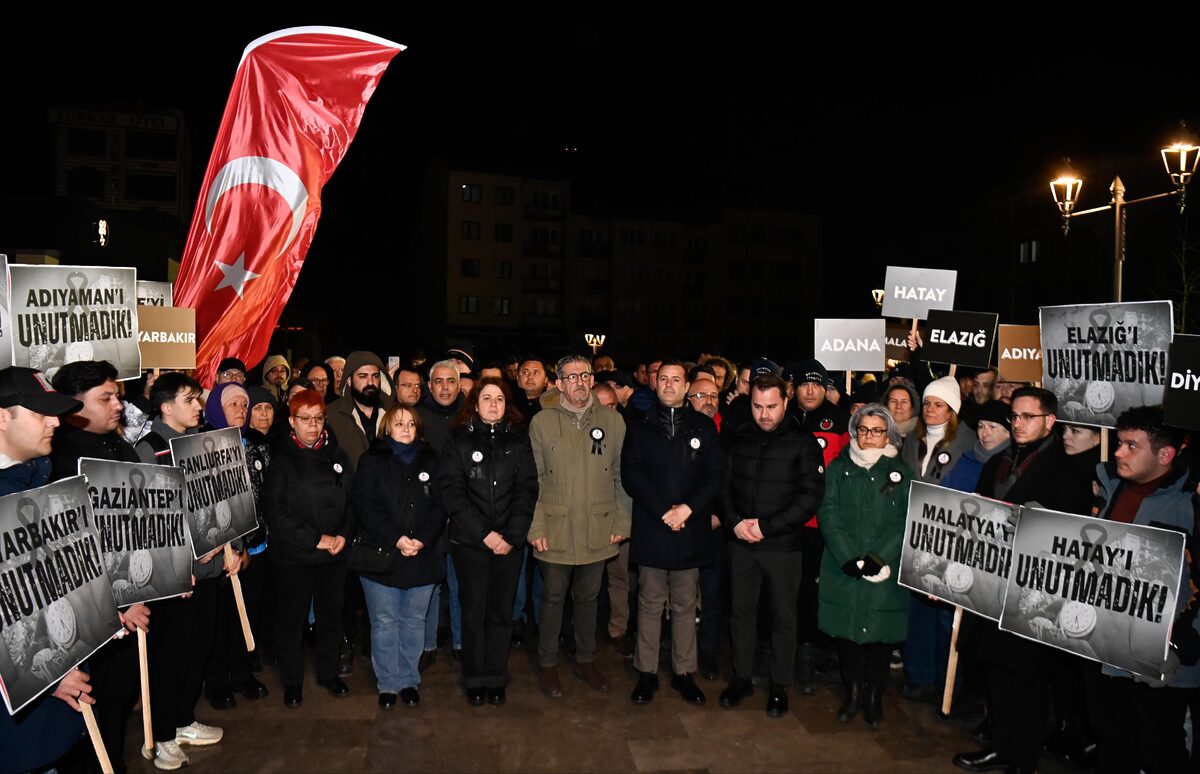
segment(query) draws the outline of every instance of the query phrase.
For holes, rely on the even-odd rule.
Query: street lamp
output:
[[[878,310],[881,309],[885,293],[885,289],[874,289],[870,292],[872,293],[872,298]]]
[[[606,339],[606,334],[600,334],[586,333],[584,336],[585,341],[592,349],[594,355],[597,353],[599,348],[602,347]]]
[[[1067,160],[1068,169],[1050,183],[1052,195],[1062,217],[1064,236],[1068,235],[1071,218],[1109,210],[1113,210],[1114,220],[1113,287],[1115,302],[1122,300],[1123,267],[1126,249],[1126,207],[1137,203],[1174,196],[1179,198],[1178,210],[1181,214],[1185,207],[1186,188],[1195,172],[1200,155],[1200,148],[1187,133],[1186,126],[1181,123],[1183,137],[1160,151],[1164,165],[1175,189],[1170,191],[1130,200],[1125,199],[1126,189],[1119,176],[1115,177],[1109,189],[1112,198],[1108,205],[1077,211],[1075,209],[1084,180],[1071,171]]]

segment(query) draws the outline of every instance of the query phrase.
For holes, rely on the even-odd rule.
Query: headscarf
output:
[[[246,390],[241,384],[234,382],[228,382],[214,386],[209,395],[205,404],[205,418],[208,425],[215,429],[223,429],[230,426],[225,416],[224,405],[239,394],[247,399],[249,404],[249,396]],[[238,427],[239,432],[244,434],[244,427]],[[249,416],[249,405],[247,411],[247,419]]]

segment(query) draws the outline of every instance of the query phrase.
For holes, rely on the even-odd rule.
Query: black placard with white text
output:
[[[1163,401],[1166,422],[1175,427],[1195,430],[1200,428],[1200,336],[1176,334],[1169,348],[1167,379]]]
[[[998,321],[998,314],[962,311],[931,310],[929,314],[924,342],[923,356],[928,361],[980,368],[987,368],[991,363]]]

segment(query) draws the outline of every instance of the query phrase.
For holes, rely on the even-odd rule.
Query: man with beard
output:
[[[353,467],[378,435],[378,427],[386,410],[394,402],[389,381],[382,379],[383,361],[372,352],[356,351],[350,353],[346,361],[345,373],[349,374],[343,385],[342,394],[352,400],[337,400],[328,406],[327,424],[333,432],[339,444],[347,453]]]
[[[291,368],[286,358],[282,355],[271,355],[266,360],[263,366],[263,374],[262,385],[272,396],[276,403],[276,414],[287,414],[287,403],[288,383],[291,373]]]
[[[557,665],[564,599],[569,585],[572,589],[576,653],[571,672],[595,691],[608,691],[608,682],[595,666],[597,603],[606,561],[618,554],[618,545],[630,532],[630,513],[621,504],[620,456],[626,432],[625,422],[619,415],[596,404],[590,389],[593,377],[589,358],[579,355],[567,355],[556,364],[558,400],[550,400],[531,422],[530,436],[539,474],[539,494],[528,538],[542,564],[544,580],[538,649],[539,689],[551,698],[563,695]]]

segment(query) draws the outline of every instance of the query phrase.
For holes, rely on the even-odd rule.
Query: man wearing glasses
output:
[[[569,354],[556,364],[558,399],[547,399],[531,423],[530,436],[539,474],[539,495],[528,539],[541,563],[544,579],[538,649],[539,687],[547,696],[559,697],[563,693],[556,666],[565,592],[572,587],[576,657],[571,672],[595,691],[608,691],[608,682],[594,664],[596,644],[597,602],[606,560],[618,554],[618,544],[629,535],[631,519],[621,482],[620,459],[626,428],[620,415],[599,405],[592,396],[593,375],[589,358]]]
[[[287,385],[291,375],[291,368],[289,363],[283,355],[270,355],[266,360],[263,366],[263,380],[262,385],[272,396],[276,403],[276,415],[286,415],[288,410],[287,399],[288,389]]]
[[[1056,650],[999,629],[997,623],[975,616],[967,616],[963,624],[972,630],[959,640],[975,643],[976,657],[983,663],[988,686],[992,739],[992,748],[955,755],[953,764],[966,771],[1015,770],[1035,771],[1045,735],[1044,731],[1050,704]],[[991,458],[982,468],[977,493],[991,498],[1083,515],[1089,514],[1092,501],[1092,475],[1071,464],[1055,429],[1058,401],[1049,390],[1028,386],[1013,392],[1011,413],[1012,443],[1006,451]]]
[[[237,358],[231,356],[220,361],[217,371],[217,376],[215,384],[219,384],[233,382],[245,384],[247,370],[244,362]]]

